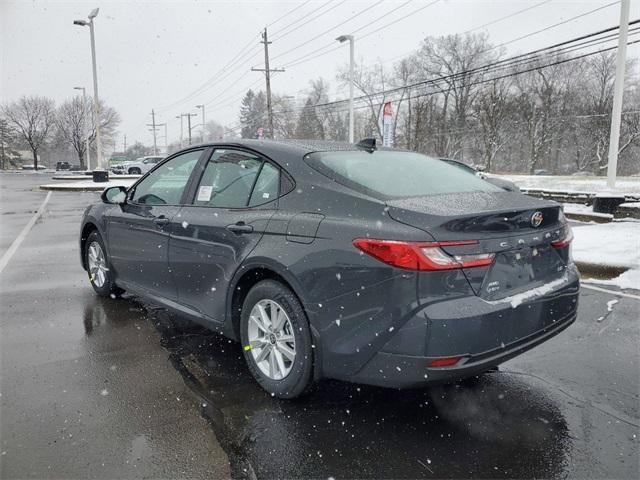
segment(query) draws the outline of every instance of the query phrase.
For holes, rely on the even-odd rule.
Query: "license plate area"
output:
[[[495,300],[531,289],[560,277],[567,267],[556,250],[549,245],[538,245],[497,254],[494,262],[483,282],[480,293],[481,297],[488,300]]]

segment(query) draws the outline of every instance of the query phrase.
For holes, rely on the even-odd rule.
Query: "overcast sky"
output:
[[[174,117],[181,113],[197,113],[196,104],[207,103],[206,117],[227,125],[236,125],[240,99],[249,87],[263,88],[263,74],[250,71],[251,66],[262,67],[264,60],[259,31],[268,24],[271,46],[272,68],[286,66],[332,43],[338,35],[355,32],[357,59],[367,61],[391,61],[415,49],[425,36],[459,33],[484,25],[522,9],[539,4],[543,0],[441,0],[425,8],[432,0],[379,0],[149,1],[0,1],[1,101],[13,100],[22,95],[44,95],[61,102],[75,94],[73,86],[85,86],[92,95],[92,83],[89,30],[72,24],[73,20],[85,18],[93,7],[101,8],[95,23],[100,97],[122,115],[118,148],[126,133],[128,145],[137,140],[150,144],[152,136],[145,124],[151,122],[150,110],[155,107],[158,123],[168,122],[169,142],[179,139],[180,121]],[[612,0],[548,0],[545,4],[480,30],[489,33],[491,42],[500,44],[607,4]],[[310,79],[322,76],[332,83],[332,98],[345,98],[349,92],[335,81],[336,69],[348,62],[348,46],[297,65],[287,66],[286,72],[272,77],[273,92],[303,97]],[[571,22],[505,46],[508,53],[525,52],[618,24],[620,8],[617,4]],[[220,70],[248,44],[246,58],[226,71]],[[631,20],[640,16],[640,0],[631,0]],[[630,56],[638,56],[640,50],[635,46],[628,51]],[[188,97],[209,80],[206,88]],[[285,13],[298,6],[296,10],[280,19]]]

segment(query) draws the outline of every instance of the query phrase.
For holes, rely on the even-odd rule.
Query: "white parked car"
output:
[[[112,173],[127,174],[143,174],[147,172],[166,157],[162,156],[144,156],[146,157],[141,157],[132,162],[125,162],[112,168]]]

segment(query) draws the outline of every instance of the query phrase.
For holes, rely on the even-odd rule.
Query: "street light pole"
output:
[[[616,72],[614,86],[613,105],[611,117],[611,125],[608,158],[607,181],[607,187],[611,189],[615,188],[617,169],[619,142],[621,123],[622,104],[623,96],[626,56],[626,52],[628,33],[630,0],[622,0],[620,14],[619,39],[618,47],[616,57]]]
[[[85,138],[85,146],[86,154],[87,170],[89,171],[91,170],[90,161],[89,134],[88,129],[86,123],[86,119],[83,113],[83,127]],[[86,91],[85,87],[73,87],[77,90],[82,90],[83,94],[83,108],[86,114],[87,103],[86,96]]]
[[[342,43],[348,40],[350,44],[350,67],[349,71],[350,81],[349,114],[349,142],[354,143],[354,35],[343,35],[335,39],[341,43]]]
[[[187,117],[188,137],[188,145],[190,146],[192,143],[192,134],[191,121],[191,117],[196,116],[197,116],[197,114],[187,113],[186,114],[182,114]]]
[[[96,134],[97,164],[97,169],[107,170],[104,164],[102,153],[100,118],[100,111],[97,76],[97,67],[95,45],[94,24],[93,20],[98,14],[100,8],[95,8],[88,16],[89,20],[88,22],[84,20],[76,20],[72,23],[76,25],[85,26],[89,26],[90,30],[90,35],[92,58],[93,79],[94,95],[93,101],[94,103],[94,110]]]
[[[202,104],[200,105],[196,105],[196,108],[201,109],[202,109],[202,124],[201,139],[201,143],[204,143],[205,129],[205,106],[206,105]]]
[[[181,114],[179,115],[174,118],[179,119],[180,119],[180,148],[184,147],[183,146],[183,115]]]

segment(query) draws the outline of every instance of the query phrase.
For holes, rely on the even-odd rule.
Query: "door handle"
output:
[[[154,218],[153,221],[158,227],[163,227],[169,224],[170,220],[166,217],[164,215],[160,215],[160,216]]]
[[[236,224],[232,224],[227,226],[226,228],[230,231],[236,233],[236,234],[251,233],[253,232],[253,226],[245,224],[244,222],[237,222]]]

